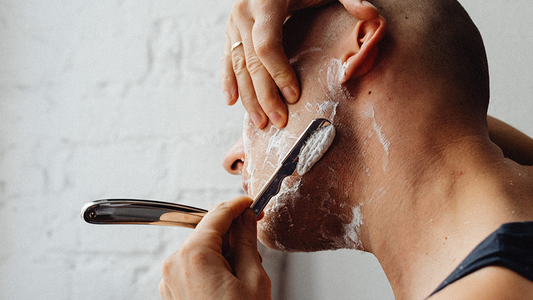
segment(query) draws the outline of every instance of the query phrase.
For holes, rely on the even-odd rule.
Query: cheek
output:
[[[256,186],[257,178],[256,179],[257,167],[257,163],[258,159],[253,149],[256,148],[256,144],[261,140],[263,135],[262,131],[253,126],[247,113],[246,112],[244,117],[243,132],[243,142],[245,161],[244,168],[242,173],[242,177],[243,183],[247,188],[247,192],[250,197],[254,197],[254,186]]]
[[[298,135],[292,134],[288,129],[280,130],[273,126],[272,125],[266,137],[267,142],[266,149],[262,148],[265,154],[265,159],[262,165],[270,165],[270,168],[274,169],[281,165],[282,161],[285,156],[296,142],[298,138]]]
[[[273,126],[260,130],[251,125],[246,115],[243,136],[243,141],[245,156],[245,163],[243,173],[243,180],[248,188],[248,195],[254,197],[260,190],[281,163],[282,159],[294,144],[298,137],[287,130],[280,130]]]

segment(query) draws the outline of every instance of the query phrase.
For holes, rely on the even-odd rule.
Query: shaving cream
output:
[[[344,242],[345,246],[349,248],[359,249],[363,249],[363,246],[360,240],[360,228],[363,223],[363,217],[361,211],[361,205],[354,207],[352,211],[353,213],[352,221],[349,224],[345,225],[345,229]]]
[[[335,136],[335,131],[333,125],[328,125],[313,134],[306,143],[302,149],[299,155],[299,159],[298,164],[296,170],[299,175],[303,175],[309,171],[314,165],[324,154],[330,146]]]
[[[350,248],[363,249],[360,239],[360,229],[363,223],[363,218],[360,205],[353,205],[340,199],[336,199],[339,195],[334,196],[325,190],[317,194],[311,195],[304,195],[301,190],[302,178],[319,160],[327,151],[335,137],[335,129],[333,125],[329,125],[314,133],[301,151],[296,171],[301,176],[290,176],[284,180],[279,192],[270,202],[265,209],[266,218],[258,224],[258,228],[269,245],[283,251],[312,251],[310,244],[296,242],[298,248],[294,248],[290,241],[285,240],[288,231],[292,237],[301,234],[309,234],[306,223],[293,224],[296,218],[293,214],[298,212],[299,207],[307,202],[314,207],[329,220],[328,224],[324,223],[313,233],[323,245],[324,249]],[[342,85],[342,81],[347,65],[342,63],[340,59],[332,59],[324,65],[316,79],[326,98],[324,102],[316,103],[311,102],[306,104],[303,110],[293,113],[292,119],[299,118],[309,113],[328,119],[333,123],[339,101],[352,97],[347,88]],[[285,147],[291,146],[298,137],[283,136],[283,132],[274,132],[270,131],[268,143],[264,152],[275,155],[278,160],[286,153]],[[265,164],[261,167],[261,162],[253,162],[254,167],[250,167],[250,160],[248,165],[251,182],[255,180],[252,171],[264,170]],[[331,230],[330,226],[332,220],[339,225],[340,232]],[[293,62],[300,60],[300,55],[293,58]],[[339,184],[334,179],[329,184]],[[319,49],[309,49],[309,51],[319,51]],[[345,198],[349,197],[347,190]],[[387,141],[383,138],[383,142]]]

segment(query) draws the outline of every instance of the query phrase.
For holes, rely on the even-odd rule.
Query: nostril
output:
[[[231,170],[236,171],[241,171],[243,168],[244,163],[243,160],[239,159],[235,161],[234,161],[232,165],[231,166]]]
[[[245,159],[244,148],[242,141],[242,136],[228,151],[225,155],[223,159],[222,164],[224,168],[228,173],[236,175],[240,174],[244,166]]]

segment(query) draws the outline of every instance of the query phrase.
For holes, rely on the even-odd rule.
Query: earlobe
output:
[[[341,57],[344,72],[342,82],[343,83],[347,82],[349,79],[362,76],[369,72],[374,65],[378,52],[378,44],[384,37],[386,30],[386,20],[381,16],[373,20],[367,21],[360,20],[355,27],[351,37],[343,51],[345,52]]]

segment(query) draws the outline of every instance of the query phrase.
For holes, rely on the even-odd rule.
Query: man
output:
[[[242,144],[237,144],[226,156],[225,167],[232,172],[242,171],[245,189],[253,197],[272,171],[278,159],[310,120],[317,117],[326,117],[332,120],[337,132],[334,142],[326,154],[306,175],[288,177],[280,194],[268,207],[258,225],[258,236],[266,246],[289,251],[312,251],[342,248],[360,249],[373,253],[381,263],[397,299],[462,299],[525,299],[533,296],[533,283],[517,271],[488,264],[455,278],[433,295],[437,288],[476,247],[503,224],[530,228],[523,234],[531,239],[531,223],[521,223],[533,220],[533,169],[506,159],[500,149],[489,139],[486,123],[486,109],[488,101],[488,75],[483,45],[478,32],[460,5],[454,1],[375,1],[383,16],[365,21],[356,20],[339,5],[294,14],[284,25],[284,48],[301,83],[301,99],[295,104],[288,106],[288,125],[281,131],[271,126],[259,129],[252,116],[246,121]],[[255,246],[255,223],[249,210],[238,217],[250,202],[248,198],[240,198],[212,210],[175,255],[171,256],[164,265],[161,292],[164,298],[269,299],[269,281],[261,267]],[[228,260],[223,257],[223,237],[231,225]],[[243,47],[236,46],[232,56],[242,55]]]

